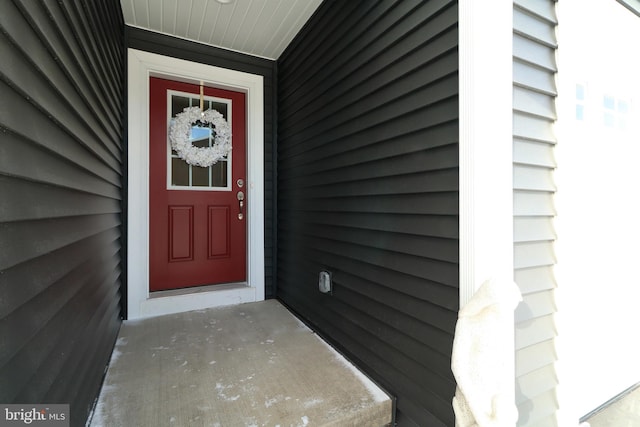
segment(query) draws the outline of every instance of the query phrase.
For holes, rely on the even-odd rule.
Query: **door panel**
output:
[[[225,257],[230,255],[229,233],[230,227],[230,210],[228,206],[208,206],[208,258]]]
[[[170,251],[169,262],[184,261],[189,261],[193,260],[193,206],[169,206],[169,243]]]
[[[244,93],[212,88],[204,88],[205,110],[212,107],[224,115],[231,126],[233,150],[228,157],[207,168],[187,164],[171,149],[168,134],[170,119],[189,106],[198,106],[200,101],[200,86],[151,77],[150,82],[150,185],[149,251],[150,255],[150,290],[154,291],[233,282],[246,282],[246,215],[241,215],[237,192],[246,190],[237,185],[239,180],[246,180],[246,110]],[[215,132],[203,124],[193,128],[190,136],[195,146],[208,147],[213,143]]]

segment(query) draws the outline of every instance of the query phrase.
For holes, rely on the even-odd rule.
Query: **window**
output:
[[[576,91],[575,95],[576,99],[575,116],[576,120],[583,121],[585,120],[585,114],[586,92],[586,88],[584,84],[576,84]]]
[[[180,158],[174,150],[168,148],[168,189],[222,190],[230,188],[229,184],[231,171],[229,158],[224,159],[209,167],[202,167],[190,165]],[[170,111],[168,111],[170,120],[183,111],[184,107],[199,106],[200,100],[198,95],[172,91],[168,91]],[[213,145],[215,134],[211,125],[207,124],[203,126],[194,124],[191,130],[190,140],[195,147],[209,147]],[[231,125],[228,113],[231,109],[230,100],[204,96],[204,110],[211,109],[218,110]]]
[[[611,95],[603,95],[603,123],[605,127],[612,128],[616,128],[622,130],[627,130],[628,117],[630,113],[630,103],[628,100],[615,97]]]

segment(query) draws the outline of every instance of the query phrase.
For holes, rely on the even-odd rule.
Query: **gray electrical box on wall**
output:
[[[327,271],[321,271],[320,270],[318,283],[320,292],[325,293],[331,293],[332,289],[332,284],[331,273]]]

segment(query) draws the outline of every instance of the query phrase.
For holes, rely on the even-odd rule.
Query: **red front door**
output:
[[[246,280],[246,199],[240,208],[239,193],[246,194],[246,110],[244,93],[204,87],[204,110],[212,108],[220,112],[231,126],[231,155],[209,167],[190,165],[171,149],[168,135],[170,120],[187,107],[200,105],[200,86],[151,77],[150,82],[150,216],[149,220],[150,290],[154,291],[233,282],[242,282]],[[213,144],[213,132],[200,127],[193,130],[190,136],[193,145],[207,147]]]

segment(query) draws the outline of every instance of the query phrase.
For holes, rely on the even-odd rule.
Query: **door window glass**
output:
[[[231,154],[210,167],[201,167],[188,164],[172,149],[168,140],[168,189],[222,190],[230,190],[231,160]],[[184,93],[172,91],[168,91],[169,104],[169,122],[187,107],[200,106],[200,99],[198,95]],[[191,143],[197,147],[210,147],[214,145],[215,128],[208,123],[197,123],[192,126],[190,137]],[[230,112],[231,108],[231,100],[204,96],[204,110],[213,109],[221,113],[231,126]]]

